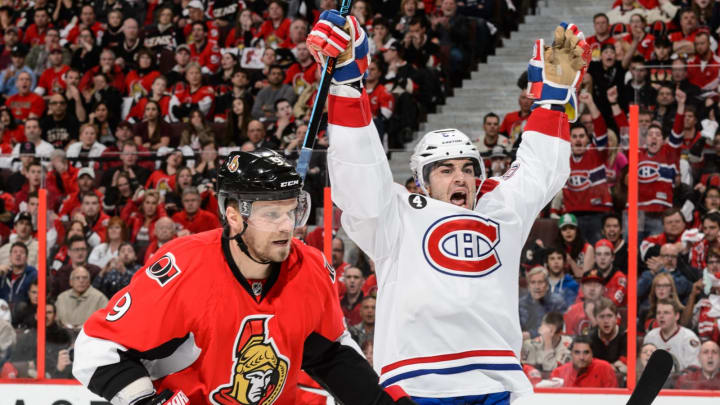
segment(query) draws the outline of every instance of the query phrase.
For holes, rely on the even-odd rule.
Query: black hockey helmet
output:
[[[224,219],[226,206],[229,201],[236,201],[241,214],[248,219],[252,210],[252,203],[256,201],[274,201],[298,198],[295,225],[302,226],[306,222],[310,209],[310,199],[308,194],[302,190],[303,180],[295,169],[294,165],[283,156],[276,152],[265,148],[259,148],[252,152],[237,151],[230,153],[223,165],[218,169],[217,191],[220,216]]]

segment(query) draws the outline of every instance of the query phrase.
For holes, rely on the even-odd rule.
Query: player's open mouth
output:
[[[452,204],[459,206],[464,206],[466,205],[467,197],[467,193],[464,191],[457,191],[453,193],[452,192],[450,200]]]
[[[289,239],[285,239],[281,240],[277,240],[272,242],[274,245],[279,246],[284,246],[288,243]]]

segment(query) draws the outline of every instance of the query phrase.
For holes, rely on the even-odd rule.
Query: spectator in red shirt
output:
[[[307,37],[308,31],[308,24],[306,20],[300,17],[301,18],[295,18],[290,25],[288,38],[279,45],[280,48],[291,49],[296,49],[299,44],[304,44]]]
[[[44,43],[48,28],[52,27],[48,10],[43,8],[39,8],[34,11],[33,19],[34,23],[30,24],[25,33],[22,42],[29,46],[39,45]]]
[[[82,195],[81,202],[80,212],[74,215],[73,219],[82,223],[85,229],[85,238],[91,248],[98,245],[106,240],[107,232],[107,228],[110,217],[101,210],[101,198],[93,192],[89,192]]]
[[[264,39],[266,47],[274,47],[288,39],[291,22],[288,18],[285,18],[285,12],[282,3],[277,0],[273,0],[269,2],[267,10],[268,17],[261,26],[258,33],[258,37]]]
[[[246,47],[250,47],[254,38],[256,37],[257,31],[252,19],[252,11],[249,9],[243,9],[238,15],[237,25],[231,29],[225,40],[225,48],[238,48],[242,49]]]
[[[201,197],[198,191],[195,187],[186,187],[182,193],[182,200],[183,210],[174,214],[172,218],[179,230],[178,235],[183,236],[208,231],[220,227],[220,223],[218,217],[214,214],[200,208],[201,202]]]
[[[72,44],[76,43],[80,33],[84,29],[91,29],[94,38],[100,38],[104,29],[102,24],[96,20],[96,16],[93,7],[90,5],[84,5],[81,10],[79,23],[74,26],[67,34],[66,41]]]
[[[154,81],[160,76],[160,72],[156,70],[154,60],[156,57],[154,53],[146,48],[142,48],[137,53],[137,60],[138,68],[130,71],[125,78],[125,89],[127,96],[136,99],[145,96],[149,94]]]
[[[694,45],[695,36],[699,32],[698,25],[698,17],[696,13],[693,9],[688,8],[679,12],[678,20],[679,20],[681,30],[671,34],[667,37],[673,42],[673,53],[683,56],[692,56],[695,50]]]
[[[296,61],[287,70],[283,83],[290,85],[298,96],[306,89],[314,83],[318,64],[314,62],[314,60],[309,52],[306,44],[302,42],[295,47]]]
[[[215,73],[220,65],[220,57],[221,59],[220,49],[216,40],[208,37],[207,28],[205,24],[201,22],[194,22],[192,25],[192,41],[189,46],[191,55],[191,61],[198,63],[202,68],[202,73],[207,74]]]
[[[16,84],[18,93],[8,98],[4,104],[11,109],[14,117],[19,120],[23,121],[30,117],[34,118],[38,118],[44,113],[45,107],[45,102],[42,97],[32,92],[31,89],[32,77],[30,73],[22,71],[18,74]]]
[[[630,18],[630,33],[624,35],[622,38],[626,43],[631,44],[628,52],[631,52],[635,55],[640,55],[645,61],[649,61],[653,53],[655,37],[652,34],[646,33],[646,28],[647,22],[644,16],[640,14],[633,14]]]
[[[186,85],[176,85],[175,92],[169,103],[169,108],[171,121],[178,121],[189,116],[190,112],[193,108],[197,108],[204,114],[206,118],[210,118],[214,106],[215,94],[214,89],[210,86],[203,85],[202,78],[202,70],[199,64],[192,62],[187,65],[185,72]]]
[[[509,137],[512,143],[516,143],[520,134],[522,133],[525,123],[530,114],[533,101],[532,99],[528,97],[526,90],[522,90],[518,99],[520,110],[508,113],[503,120],[500,127],[499,132]]]
[[[197,22],[203,23],[206,27],[206,31],[209,39],[217,42],[220,37],[220,31],[214,20],[205,20],[205,8],[202,1],[198,0],[192,0],[187,4],[188,18],[184,21],[187,21],[183,29],[183,35],[185,36],[187,43],[194,42],[192,30],[193,30],[193,24]]]
[[[591,327],[597,326],[597,322],[594,316],[594,308],[599,298],[603,296],[604,290],[603,279],[597,270],[594,269],[584,274],[581,280],[581,294],[578,294],[578,301],[567,310],[564,316],[565,332],[570,335],[583,335],[588,333]]]
[[[362,271],[356,267],[349,266],[345,269],[344,276],[344,280],[346,287],[346,291],[340,301],[340,303],[347,325],[354,325],[362,321],[360,314],[361,305],[360,304],[364,296],[362,289],[363,284],[365,280]]]
[[[66,87],[65,78],[64,80],[65,74],[70,68],[69,66],[63,63],[63,52],[61,47],[58,46],[51,48],[48,59],[50,66],[41,74],[36,87],[34,91],[39,95],[44,96],[50,96],[57,93],[64,93]]]
[[[685,370],[683,374],[678,377],[675,387],[679,389],[700,390],[720,390],[720,347],[716,341],[708,340],[701,345],[699,357],[701,367],[691,366]]]
[[[607,361],[595,358],[593,356],[590,337],[586,336],[576,336],[571,346],[571,361],[555,369],[551,374],[552,378],[559,378],[563,379],[563,387],[585,387],[614,388],[618,386],[617,380],[614,369]]]
[[[695,35],[694,42],[695,56],[688,61],[687,75],[690,83],[699,87],[702,92],[713,92],[717,90],[720,79],[720,57],[714,54],[710,46],[710,34],[704,31],[702,31]]]
[[[603,283],[605,287],[605,297],[609,298],[617,307],[621,307],[626,306],[627,286],[627,277],[614,266],[614,252],[612,242],[606,239],[601,239],[595,245],[595,267],[603,278]]]
[[[175,175],[185,164],[181,150],[172,150],[167,156],[165,160],[158,169],[151,174],[145,185],[145,189],[156,189],[165,192],[171,191],[175,189]]]
[[[71,217],[76,213],[75,211],[81,206],[81,196],[93,190],[94,186],[95,176],[94,169],[87,167],[82,167],[77,173],[77,183],[78,191],[67,196],[60,207],[59,211],[59,215],[62,221],[66,223],[70,221]],[[102,197],[102,194],[95,190],[99,197]]]
[[[125,80],[124,75],[120,66],[115,64],[115,52],[109,49],[104,49],[100,54],[99,61],[99,65],[95,66],[87,71],[83,76],[77,88],[81,91],[85,91],[88,87],[92,88],[93,85],[92,80],[94,75],[99,71],[104,73],[108,78],[110,85],[121,92],[125,90]]]
[[[587,38],[586,41],[590,47],[592,54],[592,61],[600,61],[601,47],[606,44],[614,44],[615,38],[611,36],[610,29],[609,20],[606,14],[602,13],[599,13],[593,16],[593,23],[595,34]]]
[[[131,242],[138,248],[142,248],[144,257],[144,250],[150,243],[154,237],[154,227],[155,223],[159,218],[164,216],[164,209],[160,210],[161,197],[158,191],[153,189],[147,189],[142,196],[142,202],[138,211],[132,214],[127,221],[128,226],[131,231]]]

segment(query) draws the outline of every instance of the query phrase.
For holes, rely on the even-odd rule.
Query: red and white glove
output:
[[[167,389],[162,392],[138,403],[138,405],[189,405],[190,403],[189,398],[180,390],[173,392]]]
[[[327,10],[322,12],[318,21],[313,27],[306,40],[310,52],[318,63],[323,65],[325,57],[337,58],[336,64],[332,79],[332,84],[344,84],[359,81],[365,76],[369,61],[369,48],[367,36],[353,16],[344,17],[336,10]]]

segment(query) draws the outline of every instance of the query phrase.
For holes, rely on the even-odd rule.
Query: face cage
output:
[[[234,199],[237,203],[239,213],[243,216],[246,221],[250,218],[252,211],[252,206],[254,202],[265,201],[275,201],[284,200],[285,198],[278,198],[278,194],[266,193],[256,195],[244,194],[233,195],[226,193],[218,193],[218,205],[221,212],[221,219],[225,222],[225,211],[227,202]],[[310,215],[311,209],[311,199],[308,192],[301,190],[299,195],[296,196],[298,204],[295,210],[295,228],[301,227],[305,225]],[[294,197],[288,196],[287,200]]]

